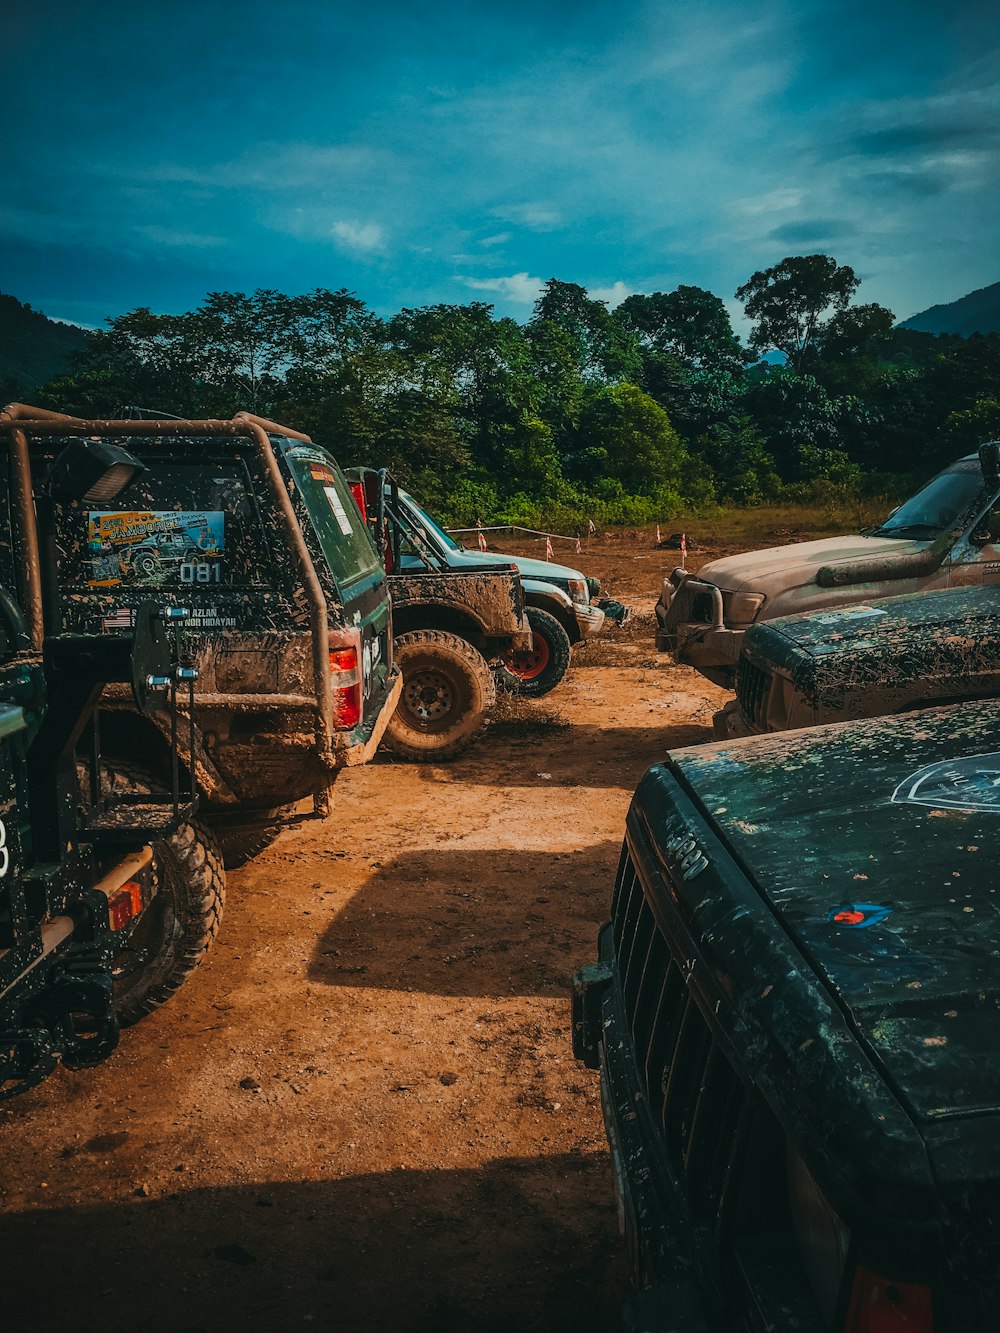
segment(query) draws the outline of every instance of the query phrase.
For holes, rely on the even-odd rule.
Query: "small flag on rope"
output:
[[[481,551],[487,551],[487,541],[484,533],[481,530],[478,534],[478,546]]]
[[[682,563],[682,568],[686,561],[687,546],[686,541],[686,534],[681,533],[680,548]]]
[[[658,546],[661,541],[661,534],[659,525],[657,524],[655,529],[656,535],[656,542]]]
[[[582,554],[582,547],[581,542],[579,537],[577,537],[576,542],[576,554]]]
[[[553,558],[553,549],[551,539],[547,534],[546,539],[546,545],[545,550],[546,560],[550,562]]]
[[[594,523],[592,519],[588,519],[588,534],[592,535],[596,532],[596,528]]]

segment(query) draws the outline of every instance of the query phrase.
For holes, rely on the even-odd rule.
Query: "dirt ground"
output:
[[[556,554],[591,573],[636,610],[630,625],[578,650],[568,680],[546,700],[509,706],[468,754],[445,767],[411,766],[384,758],[342,776],[331,819],[294,828],[244,870],[231,872],[223,931],[207,961],[171,1002],[124,1036],[116,1054],[98,1070],[57,1074],[28,1095],[0,1107],[2,1328],[74,1333],[107,1328],[181,1333],[308,1328],[436,1333],[611,1330],[628,1283],[595,1075],[575,1063],[570,1044],[569,981],[574,970],[594,958],[597,929],[607,914],[627,804],[641,773],[670,747],[705,741],[723,692],[654,652],[652,608],[662,577],[678,557],[628,535]],[[694,567],[718,549],[692,554]]]

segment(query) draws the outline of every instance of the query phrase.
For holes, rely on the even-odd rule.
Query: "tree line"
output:
[[[212,293],[196,311],[160,316],[143,307],[107,320],[107,328],[88,334],[70,373],[49,382],[40,393],[39,405],[91,417],[117,416],[132,406],[185,417],[224,417],[245,409],[306,431],[329,446],[341,463],[387,467],[449,522],[578,522],[585,515],[606,523],[639,523],[668,517],[680,508],[882,493],[903,478],[921,477],[1000,432],[1000,335],[936,336],[895,328],[891,310],[855,301],[859,281],[851,268],[826,255],[794,256],[754,274],[736,291],[752,327],[747,346],[737,337],[722,299],[699,286],[630,296],[613,311],[578,284],[549,280],[525,323],[498,317],[486,302],[430,305],[382,318],[350,291],[320,289],[296,297],[272,290]]]

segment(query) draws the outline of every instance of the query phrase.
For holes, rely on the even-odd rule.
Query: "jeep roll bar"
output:
[[[328,605],[268,437],[270,433],[312,444],[312,437],[243,411],[229,419],[209,420],[165,419],[120,420],[86,420],[14,402],[0,412],[0,429],[10,436],[12,476],[17,514],[23,536],[17,547],[29,632],[34,650],[41,651],[44,639],[44,625],[40,553],[27,437],[92,436],[239,436],[253,440],[286,535],[296,556],[309,608],[314,678],[319,724],[316,732],[321,762],[333,765],[332,697],[330,679]]]

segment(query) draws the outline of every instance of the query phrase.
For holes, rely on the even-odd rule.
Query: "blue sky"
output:
[[[739,312],[732,293],[752,272],[791,254],[829,252],[863,278],[858,300],[887,303],[900,318],[1000,279],[1000,31],[995,4],[917,0],[856,3],[587,3],[429,4],[258,3],[8,0],[0,195],[0,287],[55,317],[90,324],[141,304],[162,312],[191,309],[211,290],[349,288],[384,315],[406,306],[485,299],[519,320],[528,317],[539,283],[555,275],[614,303],[632,291],[670,290],[682,282],[708,287]]]

